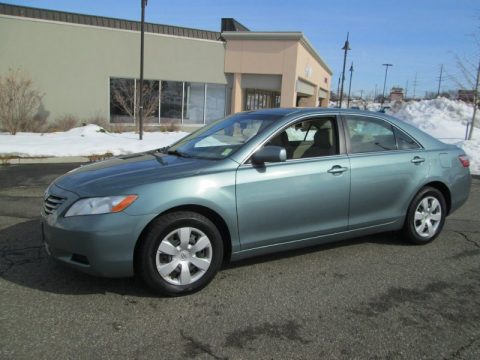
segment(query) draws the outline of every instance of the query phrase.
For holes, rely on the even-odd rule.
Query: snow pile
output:
[[[403,104],[397,108],[393,107],[388,113],[407,122],[419,128],[429,134],[447,143],[455,144],[463,149],[470,158],[471,164],[470,169],[473,174],[480,174],[480,124],[478,124],[480,115],[477,115],[477,123],[474,131],[472,140],[465,141],[466,124],[471,121],[473,113],[473,107],[461,101],[451,100],[444,98],[439,98],[432,100],[411,101]]]
[[[369,102],[366,105],[366,109],[369,111],[379,111],[382,107],[381,103]]]
[[[4,133],[0,133],[0,156],[37,157],[72,156],[82,156],[103,155],[108,153],[118,155],[146,151],[167,146],[189,134],[185,132],[144,132],[143,140],[139,142],[137,133],[129,132],[119,134],[109,133],[99,126],[91,124],[86,126],[72,129],[66,132],[47,133],[43,134],[35,133],[18,133],[14,136]]]

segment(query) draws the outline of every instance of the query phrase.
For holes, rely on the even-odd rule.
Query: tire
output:
[[[439,190],[431,187],[423,187],[417,194],[412,201],[409,207],[404,225],[403,232],[405,239],[411,243],[419,245],[427,244],[435,239],[440,233],[443,228],[447,211],[445,198]]]
[[[168,296],[178,296],[193,293],[205,287],[214,277],[220,268],[223,260],[224,245],[219,230],[209,219],[195,212],[180,211],[164,215],[156,219],[149,227],[136,253],[135,260],[137,271],[148,286],[157,293]]]

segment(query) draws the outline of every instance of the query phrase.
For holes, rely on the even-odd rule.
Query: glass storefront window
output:
[[[110,78],[110,121],[113,123],[134,123],[135,119],[135,79]]]
[[[254,110],[266,108],[275,108],[280,107],[280,93],[273,91],[268,91],[256,89],[245,89],[245,110]]]
[[[158,124],[159,120],[159,81],[153,80],[144,80],[143,85],[143,120],[145,124]],[[140,87],[140,81],[138,80],[136,81],[137,95],[137,103],[139,103]],[[136,115],[138,119],[138,114],[136,114]]]
[[[138,118],[138,108],[140,93],[140,81],[134,79],[110,78],[110,123],[135,123]],[[144,118],[144,123],[158,123],[159,107],[159,81],[153,80],[144,80],[143,87],[143,96]]]
[[[184,101],[183,124],[203,124],[204,122],[205,93],[205,83],[195,83],[185,82],[184,93]]]
[[[226,94],[226,85],[216,84],[212,84],[208,83],[207,86],[206,112],[205,119],[207,124],[214,120],[219,119],[225,116]]]
[[[181,123],[182,119],[182,109],[183,87],[183,82],[169,81],[161,81],[161,93],[160,116],[160,122],[164,124],[175,123],[173,122]]]
[[[144,80],[143,89],[144,124],[161,124],[180,123],[190,125],[202,125],[224,117],[226,113],[227,103],[227,86],[220,84],[209,84],[193,82]],[[110,78],[110,123],[136,123],[138,119],[138,108],[140,93],[140,84],[139,79]]]

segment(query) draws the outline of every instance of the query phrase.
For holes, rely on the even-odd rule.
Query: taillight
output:
[[[470,166],[470,162],[469,159],[467,155],[460,155],[458,158],[464,168],[468,168]]]

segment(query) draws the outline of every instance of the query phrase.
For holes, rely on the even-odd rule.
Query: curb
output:
[[[40,164],[63,163],[87,163],[93,161],[87,157],[73,156],[71,157],[53,157],[31,158],[12,158],[5,161],[4,165],[11,165],[32,164]]]

